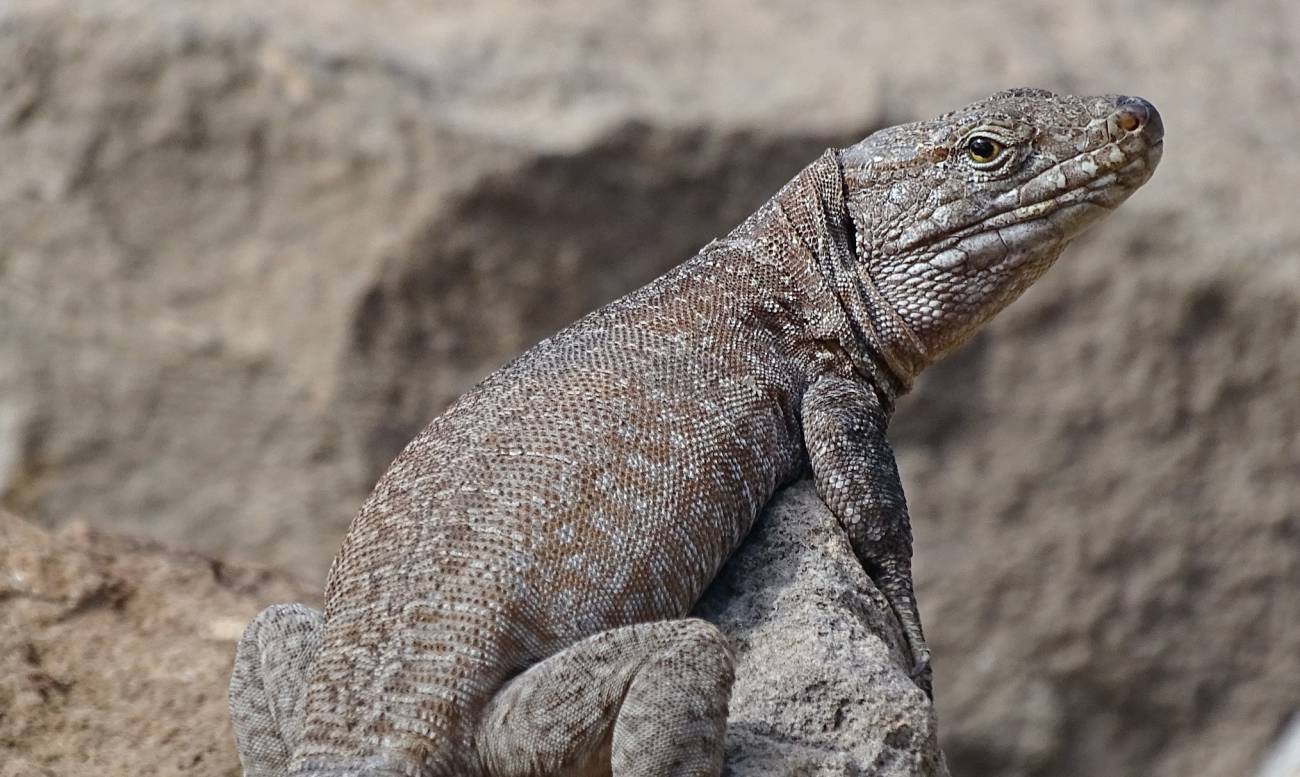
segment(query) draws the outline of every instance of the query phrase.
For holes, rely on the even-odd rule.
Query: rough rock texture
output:
[[[1249,772],[1300,698],[1300,286],[1300,221],[1294,213],[1300,170],[1300,4],[1283,0],[977,4],[671,0],[652,4],[372,1],[10,0],[0,16],[0,502],[49,524],[77,518],[235,558],[270,560],[320,580],[349,517],[395,448],[452,395],[550,330],[681,259],[731,226],[820,149],[886,123],[932,114],[1012,84],[1142,94],[1160,107],[1169,137],[1157,177],[968,347],[924,376],[899,411],[893,432],[917,532],[919,597],[936,662],[936,689],[944,746],[955,774],[1235,776]]]
[[[730,777],[837,777],[856,774],[877,777],[940,777],[949,774],[940,751],[933,707],[907,675],[908,650],[888,603],[861,569],[834,517],[820,501],[810,481],[804,481],[780,493],[760,519],[748,543],[728,563],[695,612],[717,624],[733,641],[738,661],[727,730],[727,766]]]
[[[233,777],[239,773],[225,697],[235,643],[248,619],[267,602],[300,599],[311,602],[319,595],[279,574],[255,568],[228,566],[191,553],[176,551],[75,525],[53,534],[0,511],[0,775],[7,777],[115,777],[188,774]]]
[[[55,535],[0,512],[0,764],[3,777],[71,775],[238,775],[225,694],[236,638],[257,609],[274,601],[301,601],[318,606],[317,596],[287,578],[76,526]],[[890,608],[861,570],[835,521],[806,482],[783,493],[761,519],[753,542],[734,558],[708,594],[699,613],[717,622],[736,643],[738,666],[728,731],[729,777],[868,774],[883,777],[946,777],[932,706],[905,674],[906,650]]]

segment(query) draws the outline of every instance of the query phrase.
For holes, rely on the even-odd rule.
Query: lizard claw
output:
[[[928,651],[925,651],[923,655],[916,659],[909,673],[912,680],[920,689],[924,691],[929,699],[933,702],[932,668]]]

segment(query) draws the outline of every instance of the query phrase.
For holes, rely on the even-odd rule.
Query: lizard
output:
[[[252,620],[238,644],[230,688],[231,714],[245,776],[534,777],[555,774],[611,774],[617,777],[720,774],[733,664],[730,643],[712,624],[686,616],[776,490],[808,474],[899,622],[918,692],[931,693],[931,663],[912,584],[912,528],[887,429],[897,400],[925,367],[963,343],[1049,269],[1071,239],[1115,209],[1153,174],[1163,148],[1163,122],[1149,101],[1121,95],[1079,97],[1023,88],[1007,90],[936,118],[882,129],[854,145],[824,152],[738,227],[671,271],[539,343],[470,390],[420,432],[395,459],[357,513],[329,570],[323,613],[296,604],[273,605]]]

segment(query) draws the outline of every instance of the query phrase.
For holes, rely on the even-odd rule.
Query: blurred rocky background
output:
[[[545,335],[670,267],[737,222],[826,146],[848,143],[883,125],[927,117],[1012,85],[1144,95],[1161,109],[1169,138],[1157,176],[969,346],[925,375],[896,417],[894,435],[917,534],[919,600],[935,653],[940,738],[957,777],[1115,775],[1235,777],[1255,771],[1300,704],[1300,4],[1284,0],[1049,3],[844,2],[440,2],[436,0],[9,0],[0,3],[0,506],[40,525],[91,524],[54,534],[14,520],[0,532],[0,769],[77,775],[102,751],[76,737],[94,728],[134,774],[235,774],[221,686],[238,624],[262,602],[301,590],[273,575],[181,556],[131,566],[152,540],[234,562],[272,565],[317,584],[366,489],[404,442],[463,389]],[[176,692],[111,693],[140,685],[104,612],[152,635],[209,646],[158,657],[148,670]],[[116,729],[93,706],[105,698],[137,706],[138,723]]]

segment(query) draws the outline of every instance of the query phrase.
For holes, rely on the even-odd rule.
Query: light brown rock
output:
[[[248,619],[267,602],[291,599],[313,600],[317,596],[300,584],[267,570],[226,565],[194,554],[122,538],[76,524],[53,534],[0,511],[0,773],[8,777],[104,777],[183,774],[233,777],[239,773],[225,696],[235,643]]]

